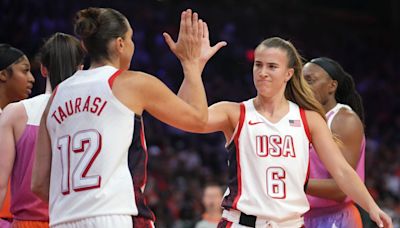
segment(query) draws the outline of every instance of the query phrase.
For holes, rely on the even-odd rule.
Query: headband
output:
[[[24,54],[22,51],[7,44],[0,44],[0,70],[4,70],[5,69],[9,66],[11,65],[24,55]]]

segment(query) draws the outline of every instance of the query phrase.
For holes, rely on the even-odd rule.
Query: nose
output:
[[[35,81],[35,78],[33,76],[31,72],[29,72],[28,77],[28,81],[32,83],[36,82]]]
[[[264,78],[268,76],[268,72],[266,68],[267,67],[262,67],[260,71],[260,77],[263,77]]]

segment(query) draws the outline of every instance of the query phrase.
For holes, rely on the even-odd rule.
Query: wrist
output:
[[[181,62],[183,70],[185,77],[201,77],[201,72],[202,74],[203,67],[201,67],[201,65],[199,61],[187,61],[185,62]]]

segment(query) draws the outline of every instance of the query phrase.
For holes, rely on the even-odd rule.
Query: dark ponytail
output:
[[[356,90],[354,81],[352,76],[346,72],[344,70],[339,63],[329,58],[325,57],[316,58],[311,60],[310,62],[318,65],[325,70],[332,79],[337,81],[338,85],[335,94],[335,98],[337,102],[349,105],[353,110],[358,115],[362,122],[364,122],[364,111],[362,103],[362,99],[360,95]]]
[[[39,56],[40,56],[40,62],[46,67],[48,71],[48,76],[53,90],[60,82],[73,75],[78,68],[83,62],[84,55],[84,51],[81,46],[78,40],[74,37],[70,35],[62,33],[56,33],[47,40],[41,49]]]
[[[128,30],[128,22],[125,16],[119,12],[113,9],[107,8],[89,8],[78,11],[76,15],[75,22],[75,33],[82,39],[84,46],[88,53],[88,54],[94,61],[109,60],[111,53],[108,52],[108,44],[111,40],[119,37],[123,37]]]

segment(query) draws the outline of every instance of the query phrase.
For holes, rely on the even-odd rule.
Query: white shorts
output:
[[[106,215],[102,216],[98,216],[86,218],[70,222],[63,223],[50,226],[53,228],[108,228],[112,227],[117,228],[131,228],[133,227],[132,216],[130,215]]]

